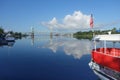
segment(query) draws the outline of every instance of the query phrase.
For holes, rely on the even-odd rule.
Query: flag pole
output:
[[[96,52],[96,42],[94,36],[95,38],[95,35],[93,27],[94,26],[93,15],[91,14],[90,22],[90,26],[92,30],[93,35],[92,33],[92,35],[94,40],[94,48]]]
[[[95,37],[94,29],[92,27],[93,37]]]
[[[90,25],[93,35],[92,33],[93,38],[95,36],[93,28],[94,25],[93,16],[91,13],[90,21]]]

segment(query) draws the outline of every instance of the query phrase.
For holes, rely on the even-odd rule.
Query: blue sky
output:
[[[29,32],[31,27],[34,27],[36,31],[45,30],[47,30],[49,26],[50,25],[44,25],[40,23],[45,22],[45,24],[50,24],[48,23],[52,22],[55,24],[60,25],[64,24],[65,25],[59,28],[61,28],[67,25],[67,28],[72,28],[68,26],[66,22],[64,22],[67,15],[70,15],[71,17],[70,19],[74,17],[75,16],[73,16],[75,12],[81,12],[77,14],[83,13],[81,14],[84,15],[88,16],[92,13],[94,17],[94,24],[104,24],[116,21],[118,21],[120,22],[120,8],[119,3],[120,5],[120,0],[0,0],[0,25],[5,29],[9,29],[14,31],[25,32]],[[111,27],[115,27],[119,28],[120,27],[120,23]],[[69,22],[71,21],[66,21]],[[52,25],[54,26],[53,23]]]

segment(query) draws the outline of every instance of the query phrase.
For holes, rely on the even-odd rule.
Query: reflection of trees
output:
[[[88,40],[71,40],[73,39],[69,40],[61,40],[57,39],[59,40],[53,40],[51,44],[51,40],[49,44],[45,45],[45,47],[51,49],[55,54],[56,52],[59,47],[63,47],[64,50],[66,55],[72,55],[74,58],[79,59],[84,55],[91,53],[90,52],[91,42]]]

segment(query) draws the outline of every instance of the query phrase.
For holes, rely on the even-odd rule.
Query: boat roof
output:
[[[120,34],[107,34],[103,35],[97,35],[92,39],[94,40],[103,41],[107,41],[120,42]]]

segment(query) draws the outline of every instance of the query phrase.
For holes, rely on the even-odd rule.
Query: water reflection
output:
[[[0,47],[8,46],[9,47],[13,47],[14,43],[15,43],[15,41],[11,41],[11,42],[6,41],[1,43],[0,42]]]
[[[91,41],[87,40],[81,40],[73,39],[72,37],[72,39],[60,37],[56,37],[54,38],[50,38],[48,43],[47,41],[46,44],[45,44],[41,47],[39,45],[39,48],[43,48],[47,48],[51,50],[55,53],[56,53],[59,48],[62,47],[65,53],[65,54],[70,56],[71,55],[76,59],[80,59],[83,55],[90,54],[91,46]]]
[[[31,45],[34,45],[34,36],[31,36]]]

